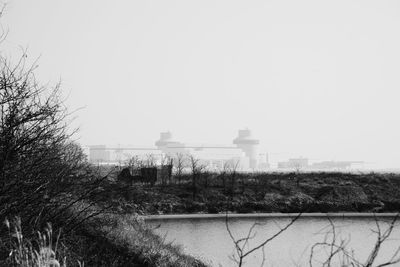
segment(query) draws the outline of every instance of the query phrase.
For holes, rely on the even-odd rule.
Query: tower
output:
[[[161,132],[160,135],[160,139],[154,143],[160,149],[164,148],[165,147],[170,143],[173,142],[172,139],[172,133],[168,131],[169,132]]]
[[[249,167],[253,169],[257,168],[257,152],[259,141],[259,140],[253,138],[250,130],[249,129],[245,129],[243,130],[239,130],[238,133],[238,137],[233,140],[233,144],[237,145],[237,147],[241,149],[249,159]]]
[[[161,132],[160,134],[160,138],[159,140],[155,142],[156,147],[164,153],[167,154],[172,154],[182,152],[185,145],[181,143],[173,140],[173,138],[172,133],[168,131],[169,132]]]

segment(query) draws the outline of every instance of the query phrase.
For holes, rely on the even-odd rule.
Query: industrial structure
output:
[[[244,130],[239,130],[238,137],[232,141],[235,146],[221,145],[192,145],[184,144],[173,139],[171,132],[161,132],[159,140],[155,142],[157,148],[167,155],[173,156],[179,154],[187,154],[199,159],[209,168],[214,169],[222,168],[227,161],[233,161],[238,162],[241,169],[244,170],[254,169],[258,168],[258,160],[257,149],[259,142],[259,140],[253,138],[250,130],[246,129]]]
[[[89,158],[91,162],[102,164],[117,164],[126,161],[135,157],[146,164],[150,162],[157,165],[164,161],[168,157],[176,160],[180,156],[186,157],[186,164],[189,169],[188,157],[192,157],[197,160],[200,160],[202,165],[211,171],[217,171],[225,168],[227,164],[238,166],[237,170],[246,171],[264,171],[270,169],[270,164],[267,152],[259,153],[259,140],[253,137],[250,129],[241,129],[233,140],[231,144],[222,145],[202,144],[188,144],[175,140],[171,132],[161,132],[158,140],[156,140],[153,147],[142,147],[125,145],[112,146],[98,145],[89,147]],[[310,162],[308,158],[302,157],[297,158],[291,158],[286,161],[277,162],[276,168],[283,171],[340,171],[353,169],[355,167],[358,169],[363,168],[363,161],[328,161]]]
[[[249,160],[249,167],[252,169],[258,168],[257,167],[258,162],[257,157],[257,151],[259,143],[259,140],[253,138],[250,130],[248,129],[244,129],[246,130],[239,130],[238,137],[233,140],[233,143],[237,145],[238,148],[242,150],[245,154],[245,155]]]
[[[212,145],[208,144],[194,145],[187,144],[174,140],[171,132],[164,132],[160,133],[160,138],[155,143],[155,147],[151,148],[128,146],[107,147],[105,146],[89,146],[89,157],[92,162],[118,162],[129,159],[133,156],[144,157],[152,155],[157,162],[163,157],[168,156],[173,158],[180,154],[183,155],[190,155],[197,159],[201,160],[203,164],[212,170],[222,169],[226,162],[236,162],[241,170],[255,170],[269,166],[267,155],[259,160],[258,150],[259,140],[253,138],[250,129],[238,130],[238,135],[233,141],[233,145]]]

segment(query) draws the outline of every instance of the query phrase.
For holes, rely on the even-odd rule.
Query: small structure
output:
[[[118,173],[117,180],[118,182],[125,185],[132,185],[133,181],[133,176],[132,176],[130,171],[129,168],[123,168],[119,174]]]
[[[157,168],[155,167],[143,167],[145,168],[141,168],[140,171],[142,179],[142,181],[146,183],[150,183],[152,186],[156,183],[157,179]]]
[[[152,186],[156,183],[157,179],[157,168],[155,167],[147,167],[141,168],[139,169],[140,175],[132,175],[129,168],[127,167],[121,170],[117,177],[117,181],[122,184],[127,185],[131,185],[134,183],[148,183],[152,185]]]

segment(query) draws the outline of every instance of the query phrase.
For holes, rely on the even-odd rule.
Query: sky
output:
[[[233,0],[109,1],[9,0],[1,19],[2,27],[8,31],[7,39],[2,43],[1,54],[16,60],[20,56],[22,47],[28,49],[28,60],[38,59],[37,78],[44,84],[54,84],[61,81],[69,110],[76,110],[71,126],[81,128],[76,138],[81,144],[130,144],[153,146],[160,132],[170,130],[178,141],[193,143],[231,144],[239,129],[248,127],[260,141],[261,150],[269,152],[271,158],[304,156],[314,160],[362,160],[380,167],[400,168],[400,1],[340,0],[332,1],[310,0],[257,0],[241,1]]]

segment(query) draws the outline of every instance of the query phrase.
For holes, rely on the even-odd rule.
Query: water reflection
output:
[[[181,219],[149,221],[150,225],[160,225],[156,232],[162,235],[166,235],[166,240],[182,246],[185,252],[202,259],[212,266],[236,266],[230,257],[235,253],[234,245],[227,231],[224,218],[212,218],[210,219]],[[306,217],[298,220],[278,237],[266,245],[264,258],[261,249],[245,258],[245,266],[260,266],[265,258],[265,266],[309,266],[309,259],[312,245],[325,239],[331,228],[329,220],[323,217]],[[348,248],[360,262],[365,262],[375,243],[376,237],[372,230],[376,230],[376,225],[373,217],[363,218],[346,218],[340,217],[331,219],[335,227],[337,241],[346,240]],[[247,236],[249,230],[255,222],[261,224],[254,228],[255,237],[249,243],[248,247],[253,247],[271,236],[290,222],[291,218],[230,218],[229,223],[232,233],[236,239]],[[400,244],[400,230],[398,226],[393,232],[389,241],[383,245],[375,263],[390,259]],[[316,254],[314,266],[322,266],[318,260],[326,259],[326,254],[320,249],[316,249]],[[389,222],[392,218],[380,218],[382,229],[387,226],[383,221]]]

